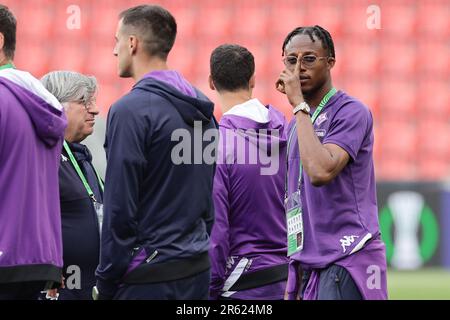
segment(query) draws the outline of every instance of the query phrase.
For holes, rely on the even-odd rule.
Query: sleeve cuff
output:
[[[97,279],[96,285],[100,296],[102,300],[112,299],[114,296],[117,290],[118,286],[114,283],[100,279]]]

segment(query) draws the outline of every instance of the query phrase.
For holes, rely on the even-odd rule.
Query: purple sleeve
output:
[[[323,140],[323,144],[336,144],[345,150],[354,161],[357,157],[358,153],[362,146],[365,139],[370,133],[372,129],[372,124],[373,122],[371,113],[365,106],[357,102],[352,102],[343,106],[338,110],[333,118],[327,134]]]
[[[215,211],[215,220],[211,234],[211,243],[209,253],[211,262],[211,266],[210,299],[216,300],[219,296],[225,279],[226,262],[229,252],[229,221],[228,217],[229,209],[229,179],[226,164],[218,164],[216,168],[213,191],[213,196]]]

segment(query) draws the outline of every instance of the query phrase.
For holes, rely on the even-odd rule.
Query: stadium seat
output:
[[[444,39],[438,41],[430,39],[423,39],[417,43],[418,47],[417,56],[417,60],[418,74],[422,76],[427,75],[442,79],[444,79],[449,76],[450,70],[450,45],[448,39],[444,40]]]
[[[413,158],[411,159],[401,159],[394,156],[385,156],[375,163],[375,174],[378,181],[412,181],[416,180],[417,176],[417,165]]]
[[[22,3],[22,10],[19,11],[20,15],[17,15],[17,18],[21,17],[20,18],[17,28],[24,31],[20,33],[35,38],[39,38],[43,36],[47,37],[52,35],[53,31],[52,25],[53,17],[59,13],[52,10],[52,5],[51,1],[43,0],[38,0],[36,1],[28,1],[26,4]]]
[[[445,81],[439,80],[433,77],[426,77],[420,79],[418,83],[418,107],[417,111],[419,119],[423,119],[427,117],[431,118],[450,119],[450,98],[449,83]]]
[[[290,32],[295,28],[303,24],[305,20],[306,12],[298,8],[303,4],[293,1],[274,2],[274,1],[269,4],[269,8],[270,12],[268,19],[268,34],[271,35],[272,39],[276,39],[278,45],[280,48],[286,35]]]
[[[111,81],[102,81],[99,78],[99,90],[97,98],[97,104],[102,114],[106,115],[108,111],[112,104],[118,100],[126,92],[123,92],[120,86],[120,80],[117,76],[117,80]]]
[[[195,59],[196,61],[195,49],[189,41],[177,41],[169,55],[168,60],[169,67],[177,70],[183,74],[183,75],[188,76],[192,75],[195,71],[194,69],[196,66]]]
[[[87,58],[87,62],[85,67],[86,71],[98,77],[107,76],[111,76],[115,77],[117,73],[117,58],[113,54],[113,43],[94,44],[92,43],[88,52]],[[98,62],[101,61],[101,63]]]
[[[431,119],[431,118],[426,121],[421,121],[418,126],[418,149],[419,155],[425,154],[430,156],[443,159],[447,159],[450,164],[450,120],[447,118],[443,118]]]
[[[425,156],[420,157],[418,167],[418,179],[426,181],[439,181],[446,180],[450,179],[450,164],[449,159],[443,159],[439,158],[431,157],[425,155]]]
[[[304,17],[304,21],[303,25],[319,25],[324,28],[328,30],[333,37],[339,37],[342,33],[342,23],[344,15],[344,10],[342,4],[335,1],[316,1],[313,3],[308,3],[308,6],[306,6],[306,13]]]
[[[271,26],[267,23],[269,12],[265,6],[261,6],[256,4],[247,4],[247,1],[244,2],[239,2],[234,9],[233,14],[233,23],[231,24],[232,32],[232,36],[237,36],[241,38],[246,37],[249,39],[258,40],[262,40],[267,36],[267,31]]]
[[[411,81],[408,79],[397,79],[394,77],[384,77],[378,81],[380,81],[380,86],[379,109],[382,117],[401,120],[403,119],[412,120],[415,118],[416,110],[417,94],[415,82]]]
[[[196,19],[196,33],[200,39],[213,41],[217,38],[221,38],[229,36],[231,33],[232,21],[233,21],[232,17],[233,13],[231,6],[226,7],[222,7],[217,5],[207,6],[209,7],[202,8],[197,12]]]
[[[420,13],[414,3],[403,1],[404,2],[395,1],[385,2],[381,5],[382,22],[381,20],[383,32],[391,39],[410,39],[416,36],[417,17]]]
[[[194,65],[192,74],[195,78],[199,79],[203,79],[202,82],[207,82],[208,77],[210,73],[210,57],[212,52],[216,47],[223,43],[214,42],[216,43],[208,42],[203,42],[205,43],[200,43],[196,46],[196,50],[193,54],[193,61]]]
[[[120,3],[111,1],[103,0],[97,0],[92,2],[92,17],[96,19],[91,24],[91,35],[96,38],[103,41],[113,39],[115,34],[118,22],[118,15],[125,9],[130,7],[130,4],[123,3],[122,6]]]
[[[186,38],[193,39],[196,34],[197,14],[197,10],[192,10],[192,7],[183,6],[172,6],[168,7],[177,22],[177,38],[180,39]]]
[[[403,41],[401,38],[381,42],[379,53],[379,68],[381,76],[394,76],[400,78],[410,78],[416,75],[416,66],[421,62],[416,60],[416,57],[420,59],[420,56],[416,56],[416,44],[406,40]]]
[[[54,43],[52,47],[52,58],[49,66],[51,70],[69,70],[84,73],[86,64],[87,52],[87,46],[85,42],[78,43],[80,42],[71,43],[59,41]]]
[[[423,39],[432,39],[436,40],[447,41],[450,36],[450,6],[447,0],[441,1],[418,1],[417,5],[418,7],[417,13],[421,13],[417,15],[418,23],[417,34]]]
[[[337,56],[337,64],[343,64],[342,68],[345,70],[345,75],[349,74],[352,76],[372,76],[378,72],[380,64],[379,61],[379,52],[376,44],[371,42],[358,40],[356,41],[346,41],[338,45],[344,50],[344,56],[342,57]]]
[[[415,126],[406,121],[377,121],[378,129],[378,137],[376,137],[376,142],[380,150],[381,158],[392,157],[411,160],[415,158],[417,151],[417,136],[415,130]]]
[[[28,71],[36,77],[41,77],[50,70],[49,67],[51,49],[48,47],[42,45],[42,43],[35,41],[22,41],[22,39],[18,39],[16,49],[15,58],[14,62],[17,68],[23,70]]]

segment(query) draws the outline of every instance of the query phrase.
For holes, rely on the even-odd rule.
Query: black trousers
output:
[[[343,267],[336,265],[332,265],[324,269],[320,270],[317,300],[363,300],[362,296],[349,272]],[[310,273],[304,272],[302,280],[302,297],[310,277]]]
[[[33,281],[29,282],[25,282],[5,283],[0,283],[0,300],[37,300],[41,292],[44,288],[46,283],[45,281]]]

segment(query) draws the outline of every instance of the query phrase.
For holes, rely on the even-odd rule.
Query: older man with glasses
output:
[[[64,142],[60,161],[59,178],[63,244],[63,259],[64,263],[63,274],[65,278],[65,288],[59,290],[59,294],[55,290],[49,291],[47,297],[54,299],[58,297],[62,300],[82,299],[86,300],[91,299],[91,289],[95,284],[95,270],[99,261],[99,246],[102,216],[103,190],[103,183],[93,166],[91,153],[85,145],[80,143],[94,132],[95,117],[99,112],[96,103],[97,83],[95,78],[74,72],[64,71],[56,71],[45,75],[41,80],[44,85],[59,101],[64,107],[68,122],[64,137]]]

